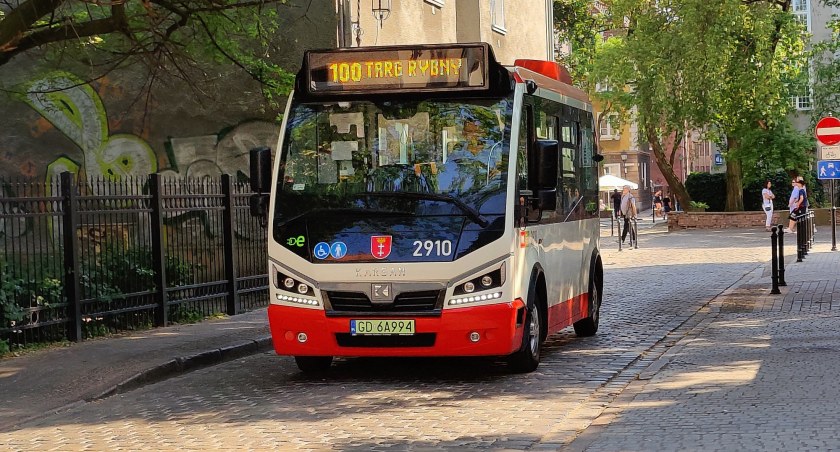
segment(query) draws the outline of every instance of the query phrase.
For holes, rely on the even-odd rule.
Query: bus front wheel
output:
[[[532,297],[530,299],[528,303],[524,325],[523,337],[520,349],[508,357],[508,365],[511,370],[518,373],[525,373],[534,371],[538,366],[540,362],[541,334],[541,321],[539,308]]]
[[[333,358],[332,356],[294,356],[298,368],[305,373],[322,373],[328,371],[331,365]]]

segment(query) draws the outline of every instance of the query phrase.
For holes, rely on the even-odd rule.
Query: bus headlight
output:
[[[470,280],[456,287],[453,294],[457,296],[475,292],[477,288],[482,291],[500,287],[504,284],[506,267],[504,262],[500,267]]]
[[[315,295],[314,289],[306,283],[299,281],[292,277],[283,274],[278,271],[275,280],[275,286],[282,291],[314,297]]]
[[[503,293],[497,289],[502,287],[506,279],[506,264],[503,262],[499,267],[494,270],[486,272],[455,287],[452,298],[448,301],[448,305],[453,306],[471,303],[496,300],[502,298]]]

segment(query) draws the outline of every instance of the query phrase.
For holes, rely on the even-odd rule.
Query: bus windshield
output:
[[[329,241],[352,230],[362,234],[383,231],[436,229],[448,239],[456,242],[462,230],[499,229],[498,224],[504,217],[510,142],[512,99],[433,100],[380,102],[362,101],[327,103],[300,103],[292,105],[284,137],[278,184],[275,195],[274,232],[276,240],[282,243],[291,234],[321,230],[320,237],[309,237],[309,241]]]

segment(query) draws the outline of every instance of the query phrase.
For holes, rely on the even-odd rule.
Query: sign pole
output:
[[[836,242],[836,218],[835,195],[835,180],[831,179],[830,187],[831,205],[831,220],[832,242],[832,246],[831,251],[837,251]]]

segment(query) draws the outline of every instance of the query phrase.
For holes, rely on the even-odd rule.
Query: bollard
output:
[[[805,230],[807,226],[805,224],[805,214],[796,216],[796,262],[802,262],[802,259],[805,259],[805,255],[808,254],[808,248],[806,244],[806,239]]]
[[[777,232],[778,228],[774,226],[772,229],[771,238],[771,279],[772,283],[771,294],[780,294],[779,286],[778,281],[778,236]]]
[[[622,247],[623,243],[622,238],[623,226],[623,222],[618,222],[618,237],[617,235],[619,247],[618,250],[622,252]]]
[[[779,223],[778,227],[778,286],[786,286],[786,283],[784,275],[785,274],[784,253],[784,225]]]
[[[811,226],[809,229],[810,239],[810,244],[809,249],[812,248],[815,242],[815,234],[816,230],[815,217],[815,213],[813,210],[809,210],[811,211],[808,211],[809,217],[809,219]]]
[[[634,249],[638,249],[638,227],[637,219],[633,217],[632,222],[632,228],[631,232],[633,236],[634,245]]]
[[[795,220],[796,228],[797,252],[797,262],[801,262],[804,258],[805,254],[804,245],[804,225],[802,224],[803,216],[797,216]]]

